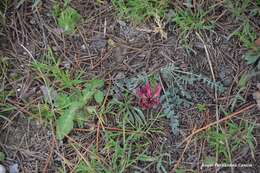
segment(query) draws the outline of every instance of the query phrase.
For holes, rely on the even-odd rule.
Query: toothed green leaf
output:
[[[65,111],[64,115],[60,116],[58,120],[57,121],[56,133],[57,137],[58,140],[62,140],[65,136],[66,134],[67,136],[72,129],[73,129],[73,125],[74,115],[72,111],[70,110],[66,110],[68,111]]]

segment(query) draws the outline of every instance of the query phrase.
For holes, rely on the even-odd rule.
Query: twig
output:
[[[86,164],[89,166],[90,164],[88,161],[88,159],[87,161],[83,154],[81,154],[79,150],[76,148],[74,144],[70,142],[71,145],[80,157],[85,163]]]
[[[54,135],[51,142],[51,144],[50,149],[48,155],[48,157],[45,163],[44,170],[43,168],[43,173],[47,173],[48,172],[47,168],[48,169],[49,164],[51,160],[52,155],[53,155],[55,140]]]
[[[199,38],[203,44],[206,54],[206,55],[209,65],[212,77],[214,82],[216,82],[216,80],[214,72],[212,63],[210,57],[207,47],[204,41],[200,35],[196,32],[196,34]],[[217,103],[218,98],[217,100],[217,91],[215,88],[215,100]],[[219,116],[218,112],[216,112],[217,121],[219,120]],[[217,109],[215,110],[217,111]],[[217,104],[216,105],[217,107]]]
[[[100,59],[97,63],[92,66],[91,70],[93,70],[97,67],[105,60],[110,57],[108,56],[111,54],[112,50],[111,48],[110,50],[108,50],[107,54],[106,52],[104,56],[100,58]]]
[[[182,141],[180,145],[181,145],[186,142],[186,145],[180,157],[177,162],[173,167],[169,173],[174,173],[174,172],[180,163],[182,159],[184,154],[188,147],[191,141],[193,136],[213,126],[220,123],[232,118],[233,117],[239,114],[256,106],[256,104],[252,104],[236,112],[234,112],[227,116],[219,120],[209,124],[201,128],[196,130],[194,129],[193,128],[192,134],[191,134]]]
[[[256,104],[252,104],[238,111],[232,113],[217,121],[211,123],[203,127],[192,132],[192,134],[191,134],[182,141],[180,145],[181,145],[186,142],[195,135],[215,125],[223,122],[230,119],[239,114],[252,108],[256,106]]]
[[[180,157],[174,166],[170,171],[169,173],[174,173],[176,169],[179,165],[184,155],[184,154],[186,151],[190,143],[192,138],[189,138],[183,151]]]
[[[33,60],[35,63],[36,61],[34,57],[30,51],[22,44],[20,44],[22,48],[26,51]]]
[[[100,120],[98,120],[97,128],[96,135],[96,149],[98,152],[99,148],[99,141],[100,127]]]
[[[114,127],[107,127],[103,126],[103,128],[110,131],[119,132],[123,131],[123,129],[118,128]],[[79,131],[84,131],[82,132],[86,131],[85,132],[93,131],[93,127],[96,128],[97,128],[97,125],[92,125],[94,126],[88,129],[76,128],[75,128],[72,130]],[[133,132],[135,131],[129,130],[125,130],[127,132]]]
[[[109,94],[111,87],[112,83],[110,79],[109,82],[108,90],[103,102],[102,107],[106,105],[105,104],[108,99]],[[109,75],[109,78],[111,78],[111,75]]]
[[[214,72],[212,63],[210,57],[207,47],[204,41],[200,35],[196,32],[196,34],[199,38],[203,44],[205,51],[206,55],[209,65],[211,73],[214,83],[216,83],[216,80]],[[218,95],[217,90],[218,89],[214,88],[214,94],[216,105],[215,109],[216,119],[217,120],[216,122],[220,121],[219,120],[219,116],[218,103]],[[217,159],[215,160],[218,160],[218,152],[216,152],[216,157]],[[218,127],[219,128],[218,122],[217,125],[217,132],[219,131]]]
[[[24,108],[19,105],[14,101],[9,99],[5,100],[13,105],[20,111],[31,116],[33,116],[33,114],[32,113],[28,111]]]
[[[104,130],[105,129],[103,125],[102,120],[101,122],[99,117],[98,120],[96,135],[96,148],[98,152],[99,144],[99,140],[100,128],[100,124]],[[102,107],[104,107],[108,98],[110,90],[111,85],[111,81],[110,80],[108,90],[103,102]]]
[[[93,156],[95,156],[98,161],[103,161],[101,162],[106,163],[104,160],[97,156],[97,153],[91,151],[90,149],[91,145],[94,145],[92,144],[96,141],[91,142],[89,146],[87,148],[83,146],[83,145],[79,143],[75,140],[67,135],[65,136],[71,141],[75,143],[83,149],[89,154]]]

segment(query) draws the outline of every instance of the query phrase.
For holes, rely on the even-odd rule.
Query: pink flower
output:
[[[158,105],[160,102],[159,98],[161,90],[161,85],[159,84],[156,86],[154,94],[152,94],[152,91],[149,80],[147,80],[146,84],[138,90],[137,94],[140,98],[139,104],[141,108],[145,109],[149,109],[153,107],[154,106]]]

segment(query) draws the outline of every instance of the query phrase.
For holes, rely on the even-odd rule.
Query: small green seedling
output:
[[[244,22],[234,33],[234,36],[238,37],[239,39],[243,45],[245,47],[249,49],[253,48],[254,46],[254,42],[256,38],[256,33],[253,28],[249,21]]]
[[[224,6],[230,11],[232,16],[237,20],[245,19],[244,18],[244,14],[249,6],[250,6],[250,0],[236,1],[238,0],[228,0],[224,1]]]
[[[96,109],[92,106],[87,105],[92,101],[93,97],[94,99],[100,106],[103,101],[104,97],[103,91],[99,90],[103,87],[104,83],[102,80],[100,80],[94,79],[89,82],[84,90],[78,94],[77,99],[69,101],[71,102],[67,104],[65,104],[66,108],[63,110],[61,115],[58,119],[56,123],[56,131],[57,139],[61,140],[73,129],[74,123],[77,119],[79,117],[84,119],[84,109],[86,105],[86,110],[88,114],[97,114]]]
[[[198,112],[205,112],[207,109],[207,105],[202,103],[200,103],[196,105],[196,108]]]
[[[80,80],[81,75],[79,74],[78,73],[75,79],[71,79],[69,72],[69,70],[61,69],[60,67],[60,63],[59,59],[55,57],[51,49],[48,49],[48,51],[41,59],[41,61],[36,61],[32,63],[32,67],[39,75],[43,80],[46,83],[48,83],[48,78],[52,78],[55,80],[51,82],[55,84],[56,84],[62,89],[70,88],[74,86],[83,82],[84,81]]]
[[[232,159],[232,155],[238,151],[242,146],[247,145],[250,149],[253,158],[254,158],[255,144],[253,133],[253,129],[255,128],[255,124],[250,124],[247,122],[242,121],[239,125],[233,122],[227,122],[225,126],[225,129],[224,126],[221,130],[217,131],[216,127],[211,128],[206,132],[207,140],[208,143],[212,150],[218,153],[219,156],[227,163],[231,161]]]
[[[56,19],[59,27],[62,28],[65,34],[69,34],[73,33],[77,25],[81,18],[81,16],[76,10],[69,6],[68,5],[68,1],[66,1],[62,9],[59,4],[55,4],[52,11],[52,14]]]
[[[173,14],[172,21],[180,28],[181,32],[180,35],[183,39],[188,37],[191,32],[194,31],[209,30],[213,28],[214,27],[213,23],[206,20],[206,19],[208,12],[205,12],[201,10],[195,13],[190,10],[178,10]]]
[[[71,34],[74,30],[78,22],[80,21],[81,17],[79,13],[74,9],[70,7],[68,7],[63,11],[61,12],[59,17],[58,20],[58,25],[63,29],[66,34]]]
[[[91,170],[87,164],[84,162],[82,161],[77,165],[76,170],[75,172],[78,173],[90,173],[90,169]]]
[[[121,0],[112,0],[112,3],[115,8],[117,13],[120,18],[130,21],[136,24],[140,24],[140,23],[152,18],[155,18],[156,14],[157,15],[161,17],[165,16],[166,8],[168,5],[169,1],[167,0],[145,0],[147,1],[139,0],[131,0],[127,1]]]

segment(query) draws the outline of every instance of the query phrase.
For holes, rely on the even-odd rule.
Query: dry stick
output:
[[[252,108],[256,106],[255,102],[254,104],[252,104],[238,111],[232,113],[217,121],[211,123],[201,128],[196,130],[182,141],[180,144],[181,145],[187,141],[195,135],[215,125],[227,120],[232,118],[237,115]]]
[[[206,55],[209,65],[212,77],[214,82],[216,82],[216,80],[214,72],[212,63],[210,57],[207,47],[204,41],[200,35],[196,32],[196,34],[199,38],[203,44],[206,54]],[[219,120],[219,116],[217,106],[217,101],[218,101],[217,97],[217,93],[216,89],[214,89],[215,91],[216,109],[216,115],[217,121]]]
[[[94,125],[88,129],[76,128],[75,128],[72,130],[78,131],[87,132],[95,130],[96,127],[97,129],[97,125]],[[124,130],[119,128],[113,127],[109,127],[103,126],[104,129],[110,131],[118,132],[122,132]],[[125,129],[126,132],[130,132],[135,133],[135,131],[131,130]]]
[[[34,115],[22,107],[18,105],[15,101],[8,99],[6,100],[13,105],[20,111],[31,116],[32,116]],[[53,130],[53,128],[52,127],[53,142],[57,147],[58,148],[57,142],[55,142],[55,140],[54,135],[55,137]],[[59,153],[58,152],[59,158],[60,156],[63,160],[67,160]],[[49,165],[45,164],[45,168],[46,167]],[[48,156],[50,157],[52,154],[52,153]],[[46,163],[48,163],[47,161]]]
[[[214,83],[216,82],[216,80],[214,72],[212,63],[210,57],[207,47],[204,41],[200,35],[196,32],[196,34],[199,38],[203,44],[206,54],[206,55],[209,65],[211,73]],[[219,121],[219,117],[218,104],[218,96],[216,88],[214,88],[214,93],[216,105],[215,111],[216,113],[216,118],[217,122]],[[216,160],[218,160],[218,152],[216,152]],[[218,124],[217,125],[217,132],[219,131]]]
[[[5,100],[10,103],[14,106],[20,111],[31,116],[33,116],[33,114],[25,109],[25,108],[19,105],[14,101],[9,99]]]
[[[51,151],[48,156],[48,158],[45,164],[45,165],[43,173],[47,173],[47,171],[48,165],[51,159],[51,157],[53,154],[55,146],[57,147],[55,148],[59,148],[56,140],[55,135],[54,129],[52,123],[50,123],[51,130],[52,136],[52,144],[51,142],[52,147],[50,151]],[[64,158],[60,153],[59,155],[62,159]]]
[[[79,158],[76,164],[72,170],[70,171],[74,173],[76,168],[77,168],[77,164],[78,166],[82,160],[82,157],[80,160]],[[86,154],[89,152],[86,151],[81,155],[86,156]],[[89,146],[93,145],[94,141],[92,141]]]
[[[104,160],[104,159],[99,158],[97,155],[98,154],[96,154],[89,149],[91,145],[94,145],[92,144],[96,141],[91,142],[89,146],[87,148],[83,146],[83,145],[79,143],[75,140],[67,135],[65,136],[71,141],[77,144],[88,153],[97,157],[95,158],[99,161],[103,161],[101,162],[106,163]]]
[[[190,143],[192,138],[189,138],[185,147],[180,157],[174,166],[170,171],[169,173],[174,173],[176,169],[180,163],[184,155],[184,154],[186,151]]]
[[[177,168],[181,161],[185,152],[191,141],[192,137],[200,132],[201,132],[211,127],[212,126],[213,126],[229,119],[230,119],[235,116],[239,114],[256,106],[256,104],[252,104],[236,112],[234,112],[223,118],[219,120],[209,124],[199,129],[195,130],[193,130],[192,134],[191,134],[182,141],[180,145],[181,145],[186,142],[187,142],[185,147],[180,157],[177,162],[173,167],[169,173],[174,173],[175,169]]]
[[[100,127],[100,120],[98,120],[97,128],[96,137],[96,149],[98,152],[99,148],[99,141]]]
[[[128,43],[118,37],[115,36],[108,33],[106,33],[106,36],[110,37],[114,42],[114,39],[116,39],[122,42],[115,42],[115,46],[123,47],[129,49],[138,51],[142,51],[145,46],[141,48],[133,47],[129,45],[128,44]],[[94,31],[94,33],[100,34],[104,33],[99,31]]]
[[[45,163],[44,170],[43,168],[43,173],[47,173],[47,171],[49,164],[51,160],[51,158],[53,154],[54,149],[54,145],[55,141],[54,136],[53,137],[51,143],[50,149],[49,150],[48,157]]]
[[[100,59],[97,63],[92,66],[91,70],[93,70],[97,67],[105,60],[110,57],[108,56],[111,54],[112,50],[113,49],[109,49],[108,52],[106,52],[104,56],[100,58]]]
[[[105,104],[108,99],[109,94],[111,87],[112,83],[111,80],[110,80],[107,93],[103,102],[102,106],[105,106]],[[109,78],[111,78],[111,75],[109,75]]]
[[[86,159],[75,146],[71,143],[72,146],[77,153],[80,157],[85,163],[86,164],[89,166],[90,164]],[[73,169],[74,169],[74,168],[73,167]],[[72,169],[72,171],[73,171],[73,170]]]
[[[24,45],[20,44],[20,45],[29,55],[33,60],[35,63],[36,61],[33,55],[32,54]]]
[[[97,131],[96,136],[96,148],[98,152],[99,146],[99,138],[100,130],[100,126],[102,126],[102,129],[105,129],[103,125],[102,120],[101,122],[99,116],[98,119]],[[110,80],[108,90],[103,102],[102,107],[105,106],[106,101],[108,100],[108,96],[110,91],[111,86],[111,82]]]

